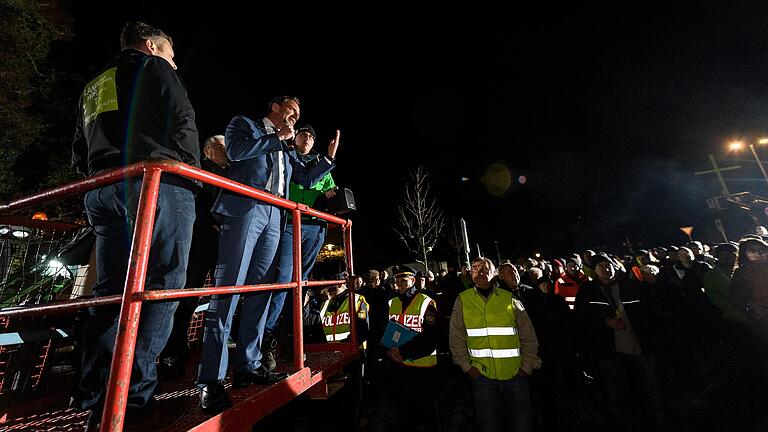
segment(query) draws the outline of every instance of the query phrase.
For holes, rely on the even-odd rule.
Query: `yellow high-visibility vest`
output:
[[[403,305],[398,296],[389,301],[389,320],[395,320],[401,324],[418,332],[422,332],[422,325],[426,311],[430,304],[436,308],[435,302],[428,296],[422,293],[417,293],[403,312]],[[436,350],[429,355],[413,360],[405,360],[403,364],[407,366],[418,367],[432,367],[436,366],[437,362]]]
[[[323,328],[327,342],[337,342],[342,341],[349,337],[351,328],[350,322],[349,305],[349,297],[345,292],[345,298],[337,311],[333,312],[326,311],[331,300],[326,300],[321,309],[321,315],[323,324]],[[367,309],[367,303],[363,297],[355,293],[356,310],[359,314],[363,309],[363,302]],[[365,349],[367,344],[363,341],[362,348]]]
[[[512,378],[517,374],[521,364],[521,359],[519,335],[517,329],[513,303],[515,301],[511,292],[498,288],[494,289],[487,299],[474,288],[465,291],[460,294],[463,310],[463,314],[467,335],[467,347],[469,352],[471,364],[485,376],[491,379],[500,380],[507,380]]]

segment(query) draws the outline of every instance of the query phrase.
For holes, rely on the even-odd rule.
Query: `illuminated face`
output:
[[[204,148],[204,153],[207,158],[218,165],[223,167],[227,165],[228,160],[225,149],[225,143],[223,139],[216,139],[215,141]]]
[[[499,269],[499,275],[504,282],[510,287],[515,287],[519,284],[520,280],[520,276],[518,270],[514,266],[510,265],[505,265]]]
[[[414,285],[415,281],[415,277],[411,276],[399,276],[395,278],[395,284],[399,293],[404,293]]]
[[[615,270],[613,266],[610,262],[605,261],[600,263],[595,267],[595,272],[598,277],[599,278],[604,281],[610,281],[614,279],[615,275]]]
[[[314,136],[308,131],[304,131],[296,135],[295,140],[295,145],[296,151],[300,154],[304,155],[308,154],[313,147],[315,140]]]
[[[566,265],[566,270],[569,274],[573,275],[577,274],[580,270],[580,266],[574,261],[568,261]]]
[[[472,264],[471,273],[472,279],[477,286],[482,288],[486,288],[489,284],[490,280],[495,276],[495,270],[488,262],[484,261],[478,261]]]
[[[298,103],[294,100],[290,99],[280,104],[273,104],[273,111],[277,112],[278,116],[282,121],[282,124],[289,124],[293,125],[299,120],[300,116],[300,109]],[[283,125],[275,125],[280,127]]]

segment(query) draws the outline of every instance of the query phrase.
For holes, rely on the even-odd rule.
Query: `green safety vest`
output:
[[[323,328],[327,342],[339,342],[349,338],[351,330],[349,308],[349,300],[348,293],[344,293],[345,298],[337,311],[331,312],[327,311],[330,300],[326,300],[321,309]],[[356,310],[359,314],[363,309],[364,298],[358,294],[354,294],[357,306]],[[362,348],[366,348],[366,342],[363,341]]]
[[[418,332],[421,333],[425,313],[430,304],[436,308],[434,300],[422,293],[417,293],[411,301],[405,311],[403,311],[403,306],[399,296],[389,300],[389,320],[395,320],[401,324]],[[418,367],[434,367],[437,363],[437,354],[435,349],[430,355],[412,360],[405,360],[403,364],[407,366]]]
[[[475,367],[486,377],[497,380],[509,380],[517,374],[521,364],[519,335],[517,329],[513,303],[514,299],[511,292],[496,287],[487,300],[474,288],[462,292],[460,296],[463,308],[463,314],[467,335],[467,344],[471,365]]]

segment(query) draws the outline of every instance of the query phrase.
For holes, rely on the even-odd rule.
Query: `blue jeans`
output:
[[[326,225],[301,224],[302,272],[302,280],[307,280],[315,264],[317,256],[325,240]],[[282,234],[276,264],[277,283],[291,282],[293,277],[293,223],[288,223]],[[279,323],[287,294],[293,292],[288,290],[273,292],[270,304],[265,333],[274,334]],[[288,302],[289,308],[293,305],[290,297]]]
[[[280,209],[269,204],[257,203],[250,211],[239,217],[220,216],[219,250],[215,286],[229,286],[274,283],[275,276],[272,264],[277,252],[280,235]],[[228,352],[227,343],[240,294],[232,295],[213,295],[205,318],[202,355],[197,384],[206,385],[225,378],[228,365]],[[238,337],[233,366],[234,371],[253,372],[261,366],[261,348],[271,292],[245,294],[241,305]]]
[[[131,240],[136,220],[136,212],[141,186],[140,180],[130,180],[89,191],[85,196],[84,203],[90,223],[94,226],[96,237],[96,264],[97,282],[93,289],[94,297],[123,294],[130,256]],[[193,192],[182,187],[161,182],[159,192],[145,285],[146,290],[184,288],[186,272],[192,229],[195,217]],[[143,302],[128,396],[128,410],[142,411],[151,399],[157,384],[156,359],[166,343],[173,324],[173,315],[178,302],[154,302]],[[101,410],[104,402],[105,390],[113,354],[120,306],[89,308],[89,317],[84,330],[84,342],[80,386],[83,409]]]
[[[531,431],[531,402],[528,378],[519,375],[509,380],[494,380],[481,376],[472,382],[474,400],[476,425],[479,432],[496,432],[505,431],[526,432]]]

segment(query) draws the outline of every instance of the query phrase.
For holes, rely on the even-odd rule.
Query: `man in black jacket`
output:
[[[593,262],[597,278],[584,285],[577,294],[575,310],[579,326],[580,341],[578,345],[583,358],[587,363],[596,364],[613,430],[637,430],[632,424],[643,420],[645,430],[661,430],[662,418],[662,409],[656,385],[656,380],[650,353],[652,348],[651,321],[648,301],[641,286],[628,279],[617,280],[614,265],[607,257],[595,255]],[[636,407],[631,406],[632,394],[640,401],[639,413]]]
[[[200,160],[195,115],[184,87],[176,74],[172,39],[161,30],[140,22],[125,24],[121,36],[121,53],[84,88],[78,108],[78,120],[74,137],[72,162],[79,172],[89,176],[144,160],[159,158],[175,160],[199,167]],[[141,185],[140,179],[130,179],[89,191],[85,197],[85,208],[96,235],[97,282],[92,291],[98,297],[123,293]],[[195,213],[194,182],[164,173],[160,184],[145,285],[146,290],[181,288],[185,285],[187,262]],[[143,305],[127,402],[126,421],[141,419],[150,409],[157,381],[156,360],[168,338],[177,302],[149,302]],[[80,408],[93,411],[88,423],[88,429],[98,426],[114,347],[119,307],[92,308],[84,333],[83,361],[80,380]]]

